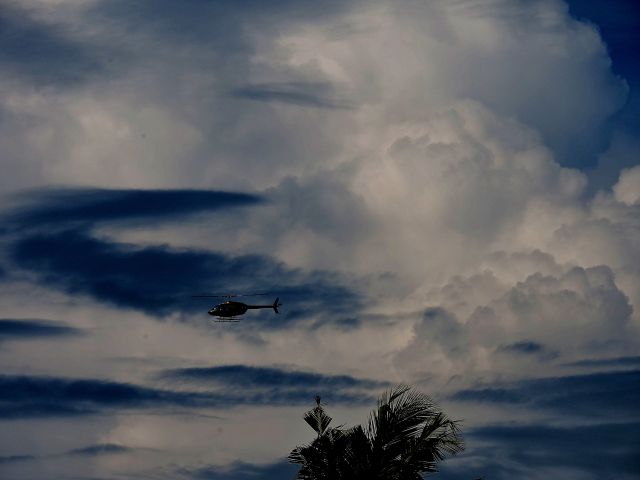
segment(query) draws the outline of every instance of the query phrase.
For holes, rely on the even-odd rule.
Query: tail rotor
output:
[[[279,297],[277,297],[272,306],[273,309],[276,314],[279,314],[278,307],[282,306],[281,302],[280,304],[279,301]]]

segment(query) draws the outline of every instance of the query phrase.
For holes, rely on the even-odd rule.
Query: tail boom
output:
[[[272,305],[247,305],[247,309],[257,309],[272,308],[276,314],[280,313],[278,309],[278,307],[283,305],[279,302],[279,298],[278,296]]]

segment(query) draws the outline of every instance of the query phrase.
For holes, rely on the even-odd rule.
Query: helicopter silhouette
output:
[[[217,317],[217,322],[237,322],[240,320],[237,317],[245,314],[248,310],[259,309],[272,308],[276,314],[280,313],[278,309],[282,305],[279,301],[279,296],[275,300],[271,305],[251,305],[236,301],[228,300],[213,307],[207,311],[209,315]],[[201,295],[192,295],[193,298],[231,298],[247,296],[262,296],[268,294],[262,293],[255,294],[237,294],[215,295],[199,294]]]

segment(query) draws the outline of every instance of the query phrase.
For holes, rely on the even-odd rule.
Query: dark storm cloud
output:
[[[522,341],[506,345],[502,345],[497,348],[497,351],[502,353],[505,352],[511,353],[534,354],[539,353],[544,350],[544,346],[538,343],[530,341]]]
[[[140,0],[133,2],[126,0],[106,0],[98,3],[90,12],[89,18],[107,20],[114,22],[128,32],[134,29],[138,32],[156,32],[162,42],[194,42],[211,44],[220,48],[230,48],[229,55],[234,55],[236,48],[243,47],[242,36],[238,26],[238,12],[236,4],[242,2],[233,2],[202,0],[185,0],[178,3],[168,0]]]
[[[564,366],[577,367],[636,367],[640,366],[640,356],[627,356],[623,357],[610,358],[596,359],[588,359],[564,364]]]
[[[177,250],[162,246],[138,247],[96,239],[80,230],[70,230],[58,233],[29,235],[14,242],[10,255],[17,266],[35,273],[41,284],[64,290],[69,294],[83,294],[120,307],[138,309],[154,315],[164,315],[174,312],[205,311],[213,299],[192,299],[191,294],[206,291],[221,292],[274,291],[291,305],[267,325],[281,326],[316,312],[334,314],[347,308],[356,309],[361,305],[357,295],[337,282],[333,275],[325,272],[304,272],[288,268],[283,264],[264,256],[250,255],[233,257],[213,252],[197,250]],[[246,316],[257,320],[259,315]]]
[[[77,380],[61,378],[24,376],[0,376],[0,415],[4,418],[13,418],[68,415],[97,413],[103,408],[129,408],[158,405],[177,404],[191,405],[196,399],[188,394],[181,394],[160,391],[128,384],[97,380]]]
[[[0,464],[3,464],[24,461],[29,461],[38,458],[32,455],[13,455],[11,456],[6,456],[0,457]]]
[[[70,455],[95,456],[106,455],[110,454],[127,453],[136,450],[122,445],[116,444],[98,444],[72,450],[67,453]]]
[[[228,47],[229,42],[235,41],[241,34],[238,24],[251,21],[263,24],[274,24],[285,23],[294,19],[303,20],[317,20],[339,14],[350,8],[345,2],[338,0],[325,0],[321,2],[293,0],[275,0],[267,2],[260,0],[184,0],[178,3],[171,0],[140,0],[133,2],[126,0],[103,0],[92,10],[92,14],[120,21],[137,29],[146,29],[160,33],[169,42],[177,39],[198,41],[207,40],[212,42],[218,40],[218,47]]]
[[[38,85],[70,86],[105,73],[109,57],[108,49],[94,49],[85,42],[72,39],[62,27],[41,23],[31,17],[28,11],[4,5],[0,9],[0,63],[5,73],[10,72]]]
[[[3,457],[0,457],[0,464],[7,463],[21,462],[28,461],[60,457],[66,455],[88,457],[92,457],[133,452],[138,449],[122,446],[124,445],[106,443],[108,444],[99,444],[91,445],[81,448],[71,450],[61,454],[56,454],[39,456],[31,455],[15,455]]]
[[[472,454],[469,451],[469,446],[466,442],[467,451],[460,455],[439,464],[439,477],[443,480],[511,480],[515,478],[527,478],[527,472],[520,467],[512,464],[506,464],[501,459],[497,460],[493,459],[501,453],[495,450],[491,451],[487,449],[474,449]]]
[[[282,83],[268,83],[248,85],[235,89],[230,92],[231,96],[237,98],[257,101],[270,102],[274,102],[319,108],[346,109],[353,108],[353,104],[345,99],[341,99],[336,93],[330,84],[318,82],[313,83],[293,82],[284,82]]]
[[[193,470],[185,469],[181,469],[178,473],[197,480],[201,479],[216,480],[278,480],[294,478],[296,472],[298,471],[299,467],[288,463],[283,459],[282,461],[265,465],[258,465],[242,462],[237,462],[225,468],[213,466]]]
[[[569,426],[529,425],[495,425],[478,428],[464,433],[476,461],[465,466],[468,479],[470,466],[474,478],[481,475],[486,478],[499,479],[514,478],[513,471],[514,467],[519,473],[517,477],[524,478],[530,475],[526,473],[543,469],[557,469],[567,475],[567,470],[572,470],[578,474],[586,472],[595,478],[610,479],[636,475],[640,470],[640,423],[606,423],[605,424]],[[445,478],[458,478],[458,475],[445,475]],[[484,446],[473,449],[478,443],[490,446]]]
[[[349,328],[354,322],[343,322],[340,314],[346,312],[357,313],[362,304],[359,296],[343,284],[344,280],[337,275],[322,271],[306,272],[291,268],[269,257],[260,255],[231,256],[211,251],[182,249],[173,249],[167,246],[140,247],[93,237],[89,229],[105,222],[155,222],[180,219],[199,212],[260,205],[265,201],[262,196],[232,192],[177,190],[53,189],[29,192],[22,195],[23,205],[5,215],[4,223],[13,234],[9,251],[13,266],[36,273],[35,280],[42,284],[74,295],[81,294],[124,308],[130,308],[161,316],[176,312],[206,311],[216,299],[193,299],[191,295],[202,292],[219,293],[269,291],[286,303],[286,309],[266,325],[278,327],[321,313],[325,314],[320,323],[330,322]],[[263,316],[257,311],[246,319],[257,321]]]
[[[640,370],[629,371],[594,373],[586,375],[523,380],[509,384],[468,389],[460,391],[453,395],[452,399],[460,401],[497,404],[509,404],[537,410],[545,410],[575,416],[618,418],[636,418],[639,413],[637,407],[640,403]]]
[[[46,320],[32,319],[0,319],[0,342],[6,340],[39,338],[44,337],[67,337],[81,334],[81,330],[56,322]]]
[[[286,388],[290,387],[305,388],[337,389],[342,388],[374,388],[387,386],[387,383],[373,380],[355,378],[347,375],[326,375],[310,372],[263,367],[256,367],[241,365],[228,365],[206,368],[189,368],[169,370],[164,373],[164,377],[184,380],[211,381],[236,387],[249,388],[263,387]]]
[[[513,343],[501,345],[497,347],[496,352],[497,354],[518,355],[533,356],[545,361],[557,358],[558,352],[551,350],[544,345],[533,341],[519,341]]]
[[[186,0],[179,2],[171,0],[103,0],[88,10],[87,21],[106,22],[125,36],[134,31],[137,39],[150,44],[149,50],[166,48],[171,51],[181,47],[206,48],[207,56],[197,56],[199,69],[215,72],[216,80],[228,85],[250,76],[250,63],[257,47],[253,32],[259,32],[263,40],[278,35],[282,28],[293,21],[320,20],[340,13],[351,7],[348,2],[333,0],[320,2],[285,0],[265,1],[255,0]]]
[[[514,478],[532,478],[543,469],[548,478],[595,478],[611,480],[623,478],[634,478],[640,468],[639,429],[640,425],[635,423],[559,427],[546,425],[493,425],[475,429],[465,432],[467,450],[463,455],[442,463],[440,467],[440,476],[445,480],[466,480],[478,478],[497,480],[510,480]]]
[[[138,220],[156,221],[182,217],[192,214],[242,206],[253,206],[261,204],[264,200],[256,195],[241,193],[200,190],[121,190],[111,189],[80,188],[76,189],[48,189],[29,192],[23,195],[31,202],[30,206],[12,212],[6,220],[24,227],[34,227],[46,225],[66,225],[76,223],[93,224],[98,222],[113,221]]]
[[[154,409],[168,407],[191,409],[204,408],[227,408],[243,405],[311,405],[315,395],[321,394],[325,400],[335,404],[360,404],[371,401],[373,397],[367,393],[342,391],[334,386],[329,391],[321,392],[316,388],[304,385],[284,390],[270,387],[247,390],[235,389],[231,392],[223,385],[219,390],[203,392],[194,392],[152,388],[133,384],[94,379],[76,379],[52,377],[0,375],[0,418],[9,419],[41,417],[54,417],[106,413],[127,409]]]

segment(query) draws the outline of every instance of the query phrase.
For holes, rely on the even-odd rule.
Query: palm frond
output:
[[[400,385],[385,392],[380,398],[377,409],[369,416],[368,433],[371,439],[376,439],[376,442],[387,449],[394,444],[403,442],[408,439],[420,434],[423,428],[423,424],[431,418],[439,413],[439,409],[430,397],[405,385]]]
[[[290,463],[302,464],[297,476],[298,479],[307,480],[317,479],[338,480],[345,478],[342,474],[345,470],[344,466],[345,460],[344,453],[348,442],[348,438],[342,430],[334,428],[325,430],[323,434],[318,436],[314,441],[307,445],[298,447],[291,452],[287,458]]]
[[[321,406],[317,406],[311,410],[307,411],[303,417],[306,423],[320,436],[325,432],[332,420],[332,418],[324,412],[324,410]]]
[[[344,432],[348,440],[344,454],[345,477],[354,480],[375,478],[371,471],[371,467],[373,464],[372,456],[373,452],[371,443],[362,426],[359,425]]]

